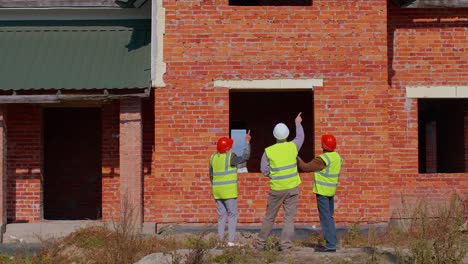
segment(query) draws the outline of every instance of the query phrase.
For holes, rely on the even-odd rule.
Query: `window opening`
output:
[[[419,173],[460,173],[467,172],[468,164],[468,127],[467,123],[468,119],[468,99],[418,99],[418,106],[419,154]]]
[[[230,93],[229,105],[231,137],[237,137],[233,139],[239,143],[244,144],[245,140],[245,133],[250,129],[252,138],[251,143],[251,156],[247,163],[247,168],[248,172],[260,172],[260,162],[265,148],[276,142],[272,133],[274,127],[277,123],[282,122],[286,124],[290,131],[288,141],[294,140],[295,135],[295,125],[294,120],[298,113],[302,111],[303,125],[305,136],[305,140],[299,154],[304,159],[309,160],[314,157],[313,100],[313,94],[312,90],[281,90],[277,91],[265,90],[236,90],[232,89]]]

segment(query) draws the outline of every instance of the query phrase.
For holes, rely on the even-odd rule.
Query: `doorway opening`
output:
[[[102,130],[101,125],[101,108],[45,108],[43,114],[43,129],[44,133],[43,144],[44,169],[43,190],[44,220],[82,220],[86,219],[95,220],[101,218],[102,202],[101,141]]]

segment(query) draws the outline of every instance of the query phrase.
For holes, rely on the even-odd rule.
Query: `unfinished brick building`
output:
[[[355,223],[386,223],[401,216],[402,201],[414,201],[419,197],[439,201],[446,200],[454,192],[466,203],[468,187],[468,6],[463,0],[454,5],[435,0],[440,6],[424,6],[425,1],[271,0],[219,0],[155,1],[145,3],[151,11],[151,44],[145,38],[137,50],[151,46],[150,58],[124,62],[112,61],[107,65],[87,61],[80,69],[88,76],[117,64],[122,67],[107,74],[96,74],[96,82],[89,84],[81,79],[69,86],[58,77],[47,88],[31,82],[22,87],[29,74],[18,74],[1,84],[2,150],[2,203],[4,223],[70,219],[112,220],[118,217],[121,205],[128,195],[142,222],[148,225],[171,223],[196,225],[216,222],[216,214],[207,172],[209,158],[219,137],[250,129],[252,137],[252,156],[247,165],[248,173],[239,174],[239,225],[260,225],[265,211],[268,181],[259,171],[260,158],[265,147],[273,143],[272,128],[278,122],[284,122],[292,128],[294,117],[301,111],[306,138],[299,155],[307,161],[320,152],[319,138],[322,133],[333,133],[338,141],[338,150],[344,159],[336,203],[335,219],[340,226]],[[318,222],[315,197],[312,192],[313,173],[303,173],[296,225],[308,225]],[[0,27],[0,38],[8,32],[31,32],[17,29],[19,21],[12,18]],[[121,32],[101,24],[88,25],[102,31]],[[1,65],[0,75],[12,75],[11,68]],[[122,25],[134,33],[140,26]],[[128,73],[133,84],[122,81]],[[105,47],[115,47],[110,37]]]

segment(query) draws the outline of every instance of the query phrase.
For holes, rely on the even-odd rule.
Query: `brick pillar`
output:
[[[141,99],[137,98],[126,98],[121,101],[120,108],[120,134],[119,138],[120,158],[120,182],[121,204],[121,221],[128,221],[124,224],[132,224],[137,230],[141,230],[143,219],[143,194],[142,189],[143,187],[142,178],[142,104]],[[133,222],[128,222],[130,220]]]
[[[7,140],[6,135],[5,106],[0,105],[0,210],[1,214],[0,223],[0,243],[4,242],[3,241],[3,235],[6,230],[7,218],[7,205],[6,201],[7,195],[7,184],[6,157],[7,146],[6,143]]]

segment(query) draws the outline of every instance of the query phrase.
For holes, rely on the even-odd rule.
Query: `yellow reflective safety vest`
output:
[[[313,192],[317,194],[330,197],[335,195],[338,183],[339,176],[341,170],[342,160],[340,156],[337,152],[326,152],[320,155],[326,166],[321,170],[314,173],[314,181]]]
[[[227,153],[216,153],[212,155],[211,160],[211,164],[213,171],[213,177],[212,188],[214,199],[228,199],[237,198],[238,196],[237,171],[237,167],[230,165],[231,161],[231,156],[232,152],[230,151]]]
[[[295,142],[284,142],[275,144],[265,149],[266,155],[269,161],[270,171],[270,186],[271,190],[282,190],[291,189],[297,187],[301,182],[297,167],[297,159],[298,151]]]

